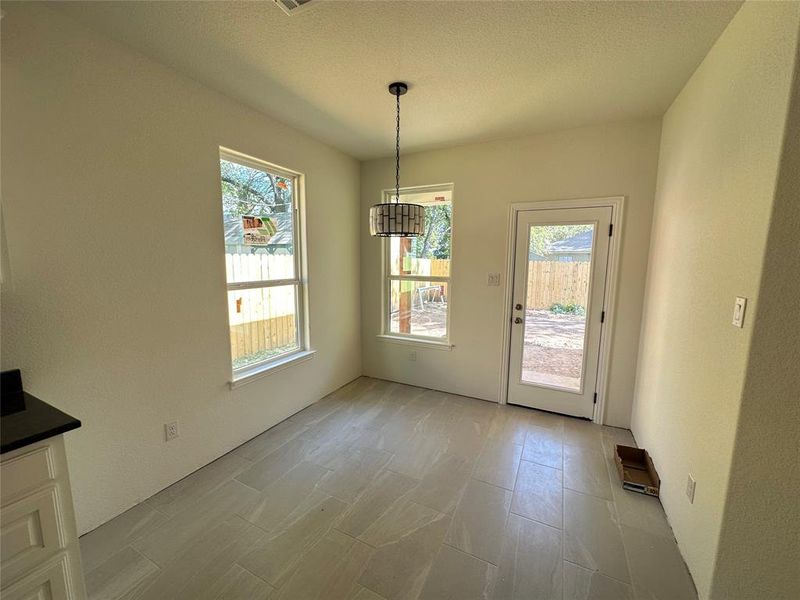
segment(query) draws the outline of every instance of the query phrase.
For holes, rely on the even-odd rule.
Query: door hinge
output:
[[[613,233],[613,224],[612,222],[609,226],[609,237],[611,237]]]
[[[594,393],[593,404],[595,404],[597,403],[597,392]]]
[[[605,311],[602,311],[601,313],[601,317],[600,322],[603,323],[605,318]]]

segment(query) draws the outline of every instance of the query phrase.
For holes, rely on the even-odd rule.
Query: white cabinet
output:
[[[86,596],[65,453],[62,435],[59,435],[3,454],[0,463],[0,579],[2,587],[0,594],[4,600],[20,600],[30,598],[60,600],[84,600]]]

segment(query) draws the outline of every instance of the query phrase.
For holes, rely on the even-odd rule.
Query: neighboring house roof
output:
[[[292,223],[291,213],[276,213],[268,216],[274,221],[277,230],[269,242],[270,246],[288,245],[292,243],[293,228]],[[244,245],[243,238],[244,233],[241,216],[224,215],[225,246],[231,246]]]
[[[592,249],[593,230],[588,230],[551,244],[548,249],[548,254],[561,254],[584,253],[590,253]]]

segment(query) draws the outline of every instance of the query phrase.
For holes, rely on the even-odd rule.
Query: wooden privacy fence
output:
[[[274,349],[294,343],[296,339],[295,320],[293,313],[263,320],[253,321],[231,326],[231,340],[232,358],[235,359],[262,351]]]
[[[566,304],[574,303],[585,307],[587,303],[590,275],[590,262],[530,261],[528,271],[527,294],[527,308],[548,309],[555,303]]]

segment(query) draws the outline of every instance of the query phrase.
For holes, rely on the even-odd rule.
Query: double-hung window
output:
[[[301,255],[302,247],[299,201],[299,174],[228,150],[220,149],[220,164],[229,322],[233,377],[234,381],[238,380],[304,353],[307,345],[303,309],[305,294]]]
[[[401,202],[420,204],[426,207],[425,235],[413,238],[385,237],[384,253],[386,261],[384,266],[385,278],[383,317],[383,335],[442,343],[449,343],[449,319],[452,222],[452,184],[405,189],[400,192]],[[394,191],[385,192],[386,203],[394,197]]]

